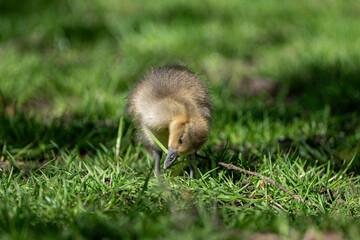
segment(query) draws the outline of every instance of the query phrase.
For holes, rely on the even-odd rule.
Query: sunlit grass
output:
[[[69,2],[36,0],[33,4],[14,1],[0,2],[0,239],[98,238],[197,239],[237,239],[275,235],[292,239],[302,239],[305,234],[328,238],[335,236],[355,239],[359,234],[359,155],[360,143],[359,106],[360,98],[359,3],[355,1],[285,1],[214,1],[111,1]],[[157,178],[153,174],[153,159],[144,146],[135,141],[135,130],[124,110],[128,91],[149,67],[183,63],[197,73],[206,83],[214,103],[214,117],[209,139],[199,153],[207,159],[198,159],[199,177],[193,181],[186,173],[173,167]],[[256,177],[252,177],[220,167],[218,161],[230,163],[271,178],[316,206],[295,201],[290,195]],[[268,84],[255,91],[253,82]]]

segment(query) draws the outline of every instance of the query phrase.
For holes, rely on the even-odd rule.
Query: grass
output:
[[[359,170],[360,129],[359,120],[360,85],[359,20],[360,4],[356,1],[282,1],[213,1],[121,1],[54,1],[34,0],[24,3],[17,1],[0,2],[0,239],[85,239],[89,238],[154,239],[255,239],[269,237],[291,239],[336,237],[351,239],[359,238],[360,183]],[[200,153],[211,160],[198,160],[199,178],[192,181],[187,175],[185,161],[180,161],[158,178],[154,178],[152,158],[144,146],[134,141],[134,128],[124,110],[128,91],[149,67],[175,63],[186,64],[207,82],[214,105],[214,116],[210,137]],[[252,177],[216,165],[218,161],[232,164],[271,178],[317,207],[296,201],[288,194],[256,177]]]

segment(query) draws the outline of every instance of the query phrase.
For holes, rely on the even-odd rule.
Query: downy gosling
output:
[[[166,169],[170,167],[180,155],[188,155],[190,159],[188,161],[190,172],[190,178],[194,178],[194,167],[196,156],[196,152],[204,143],[208,137],[211,117],[211,109],[212,105],[206,87],[199,77],[183,66],[167,66],[159,68],[152,69],[137,83],[128,96],[127,112],[131,117],[135,124],[139,140],[145,144],[152,147],[155,164],[155,170],[158,175],[160,172],[160,163],[162,151],[150,135],[150,131],[162,144],[168,148],[168,153],[165,160],[163,168]]]

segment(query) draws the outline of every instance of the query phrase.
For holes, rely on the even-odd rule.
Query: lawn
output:
[[[331,239],[360,239],[360,2],[355,0],[293,1],[258,0],[254,1],[237,0],[219,1],[178,0],[174,1],[106,0],[74,1],[46,0],[14,1],[0,1],[0,239]],[[125,111],[126,97],[133,85],[150,68],[170,64],[186,65],[200,76],[209,88],[214,107],[210,137],[199,153],[206,158],[198,160],[197,180],[189,179],[184,158],[158,178],[154,177],[153,160],[148,148],[134,141],[135,129]],[[261,175],[255,176],[221,166],[219,162],[236,166]],[[271,178],[291,193],[265,181],[264,177]],[[120,149],[116,155],[116,142]]]

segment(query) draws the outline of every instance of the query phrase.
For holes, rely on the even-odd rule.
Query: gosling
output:
[[[137,129],[138,138],[146,145],[151,146],[155,163],[155,170],[156,174],[160,174],[160,162],[162,154],[162,150],[151,137],[150,132],[165,146],[169,149],[165,160],[163,168],[167,169],[175,162],[178,156],[185,155],[189,156],[188,162],[190,171],[190,178],[194,178],[194,171],[196,156],[196,152],[204,143],[208,137],[211,117],[211,111],[212,105],[206,87],[199,77],[183,66],[166,66],[156,69],[152,69],[137,83],[128,96],[128,102],[126,110],[134,122]]]

